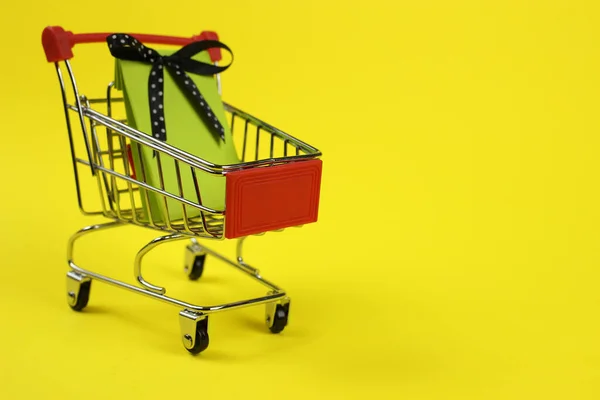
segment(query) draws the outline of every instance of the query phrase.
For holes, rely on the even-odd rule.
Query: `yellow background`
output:
[[[599,228],[599,55],[598,2],[589,1],[360,1],[355,6],[343,1],[231,1],[219,2],[3,2],[0,20],[2,44],[1,125],[2,228],[0,286],[0,398],[217,398],[594,399],[600,398]],[[248,240],[248,258],[265,276],[287,289],[293,300],[289,326],[280,337],[265,331],[262,306],[210,317],[211,346],[199,357],[191,357],[181,346],[176,308],[95,282],[87,312],[77,315],[67,306],[65,292],[66,240],[77,228],[102,220],[81,217],[77,209],[66,133],[54,67],[45,61],[39,36],[46,25],[60,25],[75,32],[120,31],[191,35],[206,29],[216,30],[235,53],[235,64],[223,75],[225,99],[316,146],[325,154],[320,220],[317,224]],[[189,283],[182,272],[183,243],[166,246],[148,258],[148,278],[166,285],[169,293],[207,304],[263,293],[261,288],[216,261],[208,262],[205,282]],[[83,266],[131,281],[133,255],[154,233],[126,228],[83,240],[77,256]],[[77,70],[92,91],[104,89],[112,71],[89,64]],[[75,51],[76,57],[105,57],[109,51],[103,45]],[[231,252],[234,244],[225,242],[216,247]]]

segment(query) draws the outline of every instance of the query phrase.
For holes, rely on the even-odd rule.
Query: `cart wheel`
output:
[[[202,276],[206,257],[206,253],[200,245],[196,242],[192,242],[191,244],[186,247],[185,262],[185,270],[190,280],[198,280]]]
[[[86,281],[88,282],[83,282],[80,286],[79,292],[76,296],[75,304],[70,305],[73,310],[77,311],[81,311],[87,306],[89,299],[90,292],[91,286],[91,281]],[[68,293],[71,294],[72,292]]]
[[[282,332],[286,326],[288,322],[289,310],[289,303],[285,305],[278,304],[275,309],[275,311],[272,317],[272,322],[269,328],[271,332],[276,334]]]
[[[192,354],[196,355],[207,349],[209,344],[208,325],[208,316],[188,310],[182,310],[179,314],[182,341],[186,350]]]
[[[69,306],[76,311],[82,311],[88,304],[91,287],[91,280],[78,274],[71,272],[67,273],[67,298]]]
[[[197,322],[195,336],[195,340],[192,348],[188,348],[186,345],[186,348],[190,353],[195,355],[200,353],[208,348],[209,343],[208,326],[208,316],[202,320]],[[183,338],[189,340],[188,335],[185,335]]]
[[[198,330],[196,333],[196,339],[194,345],[191,349],[187,349],[190,353],[196,355],[207,349],[209,344],[209,336],[207,331],[203,330]]]
[[[206,258],[206,254],[201,254],[203,255],[199,255],[195,256],[194,260],[191,266],[191,268],[187,267],[186,268],[188,272],[188,276],[190,280],[197,280],[201,277],[203,273],[205,260]]]

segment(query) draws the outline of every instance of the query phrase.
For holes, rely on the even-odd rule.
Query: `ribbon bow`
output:
[[[111,54],[116,58],[147,63],[152,65],[148,81],[149,105],[151,113],[152,135],[162,141],[166,141],[166,125],[164,115],[164,99],[163,94],[164,68],[168,69],[175,80],[193,102],[206,124],[213,133],[225,141],[224,129],[214,112],[186,72],[209,76],[219,73],[227,69],[231,64],[224,66],[218,66],[191,59],[194,55],[211,48],[223,48],[232,53],[226,45],[218,41],[212,40],[195,41],[181,48],[171,55],[162,56],[155,50],[144,45],[128,34],[111,34],[106,39]]]

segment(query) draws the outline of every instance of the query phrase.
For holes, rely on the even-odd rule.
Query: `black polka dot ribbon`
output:
[[[217,66],[192,59],[192,57],[202,51],[214,48],[223,48],[231,53],[230,49],[223,43],[213,40],[202,40],[193,42],[181,48],[171,55],[163,56],[153,49],[145,46],[132,36],[127,34],[111,34],[106,38],[111,54],[116,58],[147,63],[152,65],[148,81],[149,103],[153,137],[166,142],[166,123],[164,113],[164,69],[168,70],[178,85],[193,103],[207,125],[217,139],[225,140],[224,128],[213,111],[192,80],[186,72],[202,75],[209,76],[219,73],[227,69],[231,64],[224,66]]]

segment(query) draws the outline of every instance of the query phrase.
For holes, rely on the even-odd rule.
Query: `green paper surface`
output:
[[[239,163],[223,104],[218,92],[215,77],[188,73],[225,129],[225,142],[216,139],[198,114],[192,103],[188,100],[165,67],[164,74],[164,110],[166,127],[167,143],[184,151],[213,163],[222,165]],[[139,62],[117,59],[115,69],[115,87],[123,92],[127,117],[130,126],[151,136],[151,122],[149,105],[148,80],[152,65]],[[225,181],[224,176],[209,174],[200,170],[195,170],[203,206],[222,211],[225,205]],[[145,183],[160,188],[160,181],[157,161],[157,157],[153,158],[153,149],[143,146],[139,150],[136,143],[131,145],[137,179],[143,182],[142,165],[145,173]],[[162,195],[140,188],[146,219],[150,208],[154,222],[164,222],[168,216]],[[161,162],[165,191],[180,196],[174,159],[161,153]],[[197,204],[198,199],[190,167],[180,161],[179,165],[182,181],[183,197]],[[168,215],[171,221],[184,218],[182,203],[167,197]],[[211,63],[208,52],[204,51],[192,57],[199,61]],[[186,205],[187,218],[199,216],[200,210]],[[169,55],[170,51],[158,51],[163,55]],[[149,205],[145,198],[145,191],[149,196]]]

